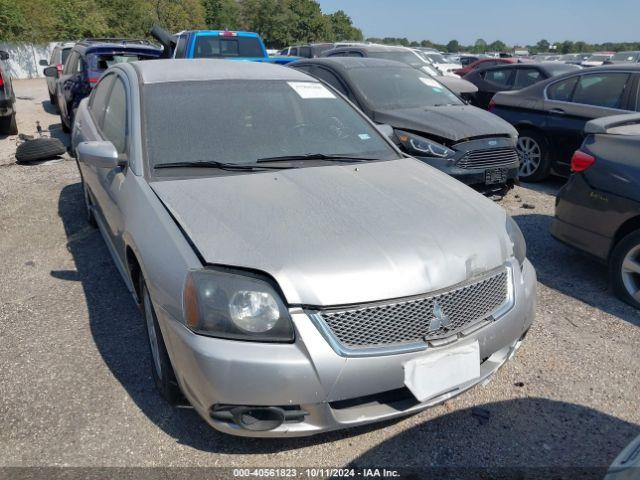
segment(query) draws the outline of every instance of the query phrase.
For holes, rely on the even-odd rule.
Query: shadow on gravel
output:
[[[428,466],[433,465],[518,465],[522,464],[606,466],[629,441],[640,433],[640,428],[593,410],[575,405],[541,399],[526,398],[481,406],[486,410],[480,417],[471,409],[457,411],[418,425],[386,441],[358,458],[353,464],[364,465]],[[390,426],[399,420],[301,439],[252,439],[227,436],[212,429],[190,408],[173,408],[160,398],[154,387],[146,334],[139,311],[118,273],[99,233],[86,224],[81,185],[77,183],[63,188],[57,207],[67,235],[67,246],[74,259],[77,271],[52,271],[50,275],[63,280],[81,282],[86,300],[91,331],[98,350],[107,366],[143,413],[176,442],[207,452],[233,454],[276,453],[347,439]]]
[[[472,415],[473,409],[459,410],[420,424],[389,439],[361,455],[350,464],[354,467],[368,467],[378,465],[402,467],[407,470],[434,467],[455,469],[455,476],[445,475],[441,478],[543,478],[547,479],[574,478],[603,478],[607,468],[626,445],[640,433],[640,427],[583,406],[537,398],[522,398],[482,405],[484,418]],[[418,475],[414,478],[431,478],[431,475]],[[575,467],[585,469],[579,475]],[[509,467],[508,471],[499,471],[501,467]],[[494,475],[486,475],[493,470]],[[421,473],[434,473],[427,470]]]
[[[41,104],[44,111],[50,114],[57,115],[58,111],[56,107],[47,99],[48,100],[42,100]]]
[[[539,281],[546,286],[640,327],[640,316],[637,311],[615,297],[608,287],[607,266],[586,255],[563,244],[554,239],[549,232],[553,216],[535,214],[514,216],[524,235],[527,242],[527,255],[536,269]]]
[[[70,145],[70,135],[64,132],[60,123],[55,124],[50,124],[47,128],[51,137],[59,139],[68,149]]]
[[[555,176],[551,176],[543,182],[533,183],[521,182],[520,186],[526,189],[555,196],[560,188],[567,182],[566,178]]]

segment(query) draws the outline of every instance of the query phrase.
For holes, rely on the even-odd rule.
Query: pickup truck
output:
[[[168,58],[219,58],[240,61],[247,61],[266,62],[280,64],[286,64],[298,59],[298,57],[284,56],[278,56],[270,57],[260,36],[256,33],[250,32],[219,30],[193,30],[180,32],[173,35],[158,26],[154,26],[150,34],[164,46],[164,56]]]

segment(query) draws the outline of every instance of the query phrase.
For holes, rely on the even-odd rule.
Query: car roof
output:
[[[135,69],[139,81],[143,84],[150,84],[197,81],[235,80],[267,80],[308,81],[317,82],[317,80],[299,71],[275,64],[254,62],[239,62],[220,59],[160,59],[156,60],[118,64],[118,68],[125,69],[129,66]]]
[[[347,50],[359,50],[375,52],[385,52],[401,50],[405,50],[412,51],[409,48],[401,46],[393,46],[373,44],[358,44],[358,45],[339,47],[328,51],[325,53],[334,52],[340,49],[340,51]]]
[[[151,43],[145,40],[127,39],[85,39],[75,44],[74,49],[82,53],[88,53],[91,51],[101,49],[134,49],[139,51],[162,52],[163,47]]]
[[[391,60],[374,58],[350,57],[326,57],[310,59],[299,60],[288,65],[294,67],[297,65],[323,65],[331,67],[345,74],[349,70],[363,68],[400,68],[414,70],[411,66],[403,63]]]
[[[193,34],[206,36],[209,35],[219,35],[225,33],[235,34],[235,36],[244,37],[260,37],[258,33],[254,32],[246,31],[217,30],[186,30],[176,33],[175,35]]]

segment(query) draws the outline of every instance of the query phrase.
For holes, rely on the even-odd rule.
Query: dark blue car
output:
[[[56,90],[57,106],[59,110],[63,131],[69,132],[72,126],[75,112],[81,100],[89,95],[93,86],[97,83],[103,72],[112,65],[119,63],[158,58],[162,55],[163,49],[144,40],[135,40],[103,38],[99,39],[86,39],[76,44],[71,51],[64,64],[63,70],[60,74],[52,67],[45,69],[45,76],[57,77]]]
[[[580,70],[548,79],[521,90],[496,93],[489,105],[489,110],[513,125],[520,132],[517,147],[520,158],[520,179],[526,181],[540,181],[552,173],[567,176],[570,172],[570,162],[574,151],[579,148],[584,138],[583,131],[587,122],[602,117],[622,114],[629,111],[640,111],[640,64],[627,65],[611,65]]]

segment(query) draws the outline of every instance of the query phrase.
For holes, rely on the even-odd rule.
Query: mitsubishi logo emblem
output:
[[[433,307],[433,314],[434,318],[430,319],[429,328],[430,333],[438,330],[443,327],[445,328],[449,326],[451,322],[450,318],[445,314],[440,304],[436,300]]]

